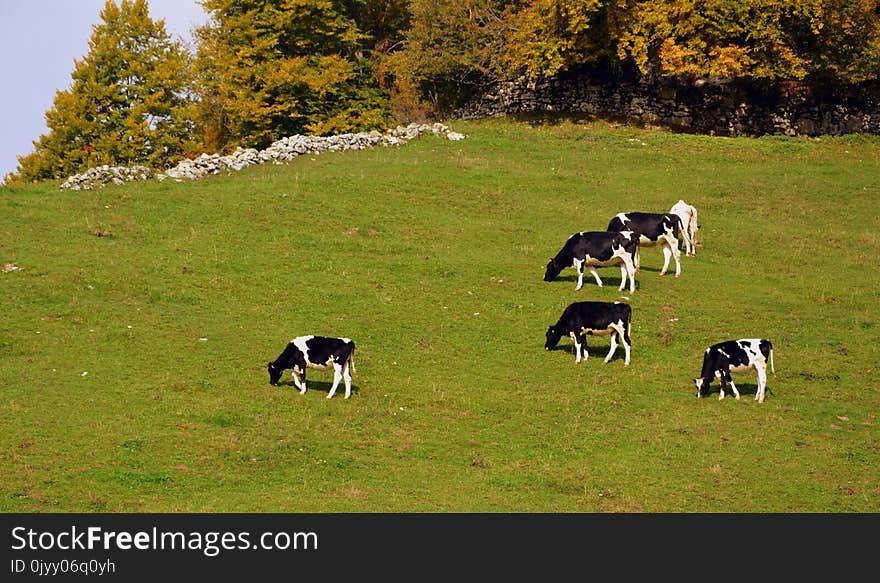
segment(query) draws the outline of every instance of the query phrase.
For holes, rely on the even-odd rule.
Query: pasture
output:
[[[402,147],[302,157],[286,165],[263,165],[194,182],[145,182],[89,192],[59,191],[56,184],[0,189],[0,264],[19,267],[0,274],[0,512],[877,512],[880,506],[880,385],[874,376],[880,338],[879,234],[880,138],[721,138],[574,120],[491,120],[448,124],[469,137],[457,143],[426,135]],[[619,268],[601,268],[602,289],[588,275],[577,293],[573,268],[551,283],[542,281],[545,265],[574,231],[602,229],[620,211],[666,212],[681,197],[700,212],[697,257],[682,257],[682,277],[659,276],[660,248],[643,249],[636,292],[618,292]],[[299,395],[287,370],[279,387],[270,386],[266,367],[293,337],[303,334],[346,336],[357,342],[352,398],[325,399],[333,374],[309,371],[309,392]],[[588,337],[589,360],[576,366],[569,338],[545,352],[543,334],[570,302],[622,299],[632,305],[632,362],[625,368],[621,349],[607,365],[608,338]],[[774,343],[775,367],[764,404],[754,402],[755,374],[734,377],[743,399],[694,396],[704,348],[717,341],[762,336]]]

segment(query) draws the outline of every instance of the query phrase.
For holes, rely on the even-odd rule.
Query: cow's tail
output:
[[[623,244],[624,250],[631,255],[634,270],[637,272],[640,265],[640,235],[634,231],[626,231],[629,233],[629,237]]]
[[[348,360],[352,373],[356,373],[354,358],[355,346],[353,342],[352,344],[352,348],[350,353],[349,354]]]
[[[764,357],[768,360],[770,365],[771,373],[775,375],[775,368],[773,358],[773,349],[772,342],[766,339],[762,339],[759,346],[760,350]]]
[[[673,232],[677,238],[679,236],[679,232],[681,237],[685,242],[687,246],[693,248],[693,243],[687,228],[682,221],[681,217],[677,214],[674,213],[669,216],[674,217],[673,226]]]

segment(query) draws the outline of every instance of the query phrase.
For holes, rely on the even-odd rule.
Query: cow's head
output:
[[[697,391],[697,397],[700,398],[705,396],[708,394],[710,383],[706,378],[693,378]]]
[[[282,375],[283,370],[279,369],[274,362],[268,362],[267,369],[269,373],[269,379],[270,385],[277,385]]]
[[[550,326],[547,330],[546,335],[545,349],[550,350],[554,348],[558,343],[560,339],[561,335],[554,326]]]
[[[544,281],[549,282],[553,281],[560,273],[562,269],[552,257],[547,264],[545,273],[544,277]]]

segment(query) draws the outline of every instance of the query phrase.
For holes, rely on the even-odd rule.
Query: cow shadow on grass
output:
[[[309,378],[307,381],[307,394],[313,392],[318,392],[328,394],[332,386],[332,381],[313,380]],[[292,379],[278,382],[277,388],[286,389],[288,388],[299,393],[299,391]],[[345,393],[345,388],[344,381],[340,381],[333,398],[340,396],[344,397]],[[355,383],[351,383],[351,395],[359,394],[359,388]]]
[[[619,288],[621,281],[621,277],[602,277],[600,273],[603,283],[603,287],[608,288]],[[566,275],[564,276],[559,276],[555,279],[558,281],[576,283],[578,278],[577,275]],[[587,286],[599,287],[591,276],[586,276],[586,274],[583,283],[585,288]],[[634,284],[637,291],[640,287],[640,283],[637,277]],[[622,292],[628,292],[629,290],[627,277],[627,284]],[[640,269],[644,270],[647,268],[643,267]],[[659,268],[655,270],[659,273]]]
[[[587,346],[588,360],[592,362],[595,358],[603,362],[610,348],[610,343],[606,342],[605,344],[590,344]],[[576,358],[576,352],[574,344],[568,343],[566,344],[559,344],[555,347],[549,350],[549,352],[562,351],[571,355],[572,359]],[[625,351],[619,343],[618,347],[608,364],[617,360],[625,360]]]
[[[757,393],[757,384],[745,383],[741,383],[734,381],[740,394],[742,400],[746,398],[747,396],[753,399]],[[702,398],[712,397],[717,400],[720,393],[720,385],[718,385],[716,380],[710,388],[709,393]],[[728,385],[728,387],[725,391],[725,396],[724,400],[731,399],[735,400],[735,395]],[[773,395],[769,383],[765,388],[765,396]]]

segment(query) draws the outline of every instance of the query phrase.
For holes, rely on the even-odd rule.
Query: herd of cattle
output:
[[[628,280],[630,292],[635,292],[635,274],[640,270],[640,248],[660,246],[664,255],[664,262],[660,275],[668,273],[670,258],[675,260],[675,277],[681,276],[680,249],[682,243],[687,256],[696,256],[697,209],[680,200],[666,213],[622,212],[611,219],[605,231],[585,231],[571,235],[557,254],[547,264],[543,281],[552,282],[565,268],[574,267],[578,273],[576,291],[583,286],[584,269],[588,269],[598,286],[604,286],[595,268],[619,264],[621,273],[620,291],[624,290]],[[576,364],[588,358],[586,335],[610,336],[610,349],[603,362],[609,363],[619,344],[625,349],[624,365],[629,366],[631,349],[630,333],[632,310],[629,304],[621,302],[580,301],[567,306],[556,323],[547,329],[545,347],[548,351],[555,348],[562,337],[569,336],[574,343]],[[296,386],[301,394],[306,392],[306,369],[327,370],[333,368],[334,377],[327,399],[334,396],[340,381],[344,379],[346,399],[350,397],[355,345],[351,339],[308,335],[298,337],[289,342],[277,359],[267,364],[271,385],[277,385],[284,370],[290,369]],[[699,398],[707,395],[712,381],[716,378],[720,381],[720,399],[724,398],[728,384],[736,399],[741,398],[730,374],[756,370],[758,383],[755,400],[763,403],[767,377],[767,362],[774,374],[772,343],[768,340],[747,338],[720,342],[705,350],[700,376],[694,380]]]
[[[680,199],[667,213],[652,213],[636,212],[620,213],[611,219],[605,231],[590,231],[574,233],[546,266],[544,281],[553,281],[564,268],[574,267],[578,274],[576,290],[582,288],[584,268],[588,269],[599,287],[603,286],[595,267],[621,265],[621,292],[629,281],[630,293],[635,291],[634,277],[640,266],[640,248],[660,246],[665,257],[660,276],[667,273],[671,259],[675,260],[675,277],[681,276],[680,247],[683,242],[686,256],[696,255],[697,210]],[[545,348],[549,350],[555,347],[563,336],[569,336],[574,344],[577,364],[587,358],[586,335],[610,335],[610,349],[604,361],[609,363],[620,342],[625,352],[624,365],[629,365],[631,346],[630,333],[632,309],[627,303],[619,302],[582,301],[570,304],[563,312],[558,321],[547,329]],[[755,399],[763,403],[766,384],[766,366],[768,359],[773,373],[772,343],[766,339],[737,339],[714,344],[705,350],[700,377],[694,379],[698,398],[707,395],[712,379],[720,379],[720,399],[724,398],[728,385],[738,400],[740,396],[730,372],[740,373],[752,370],[757,372],[758,384]]]

